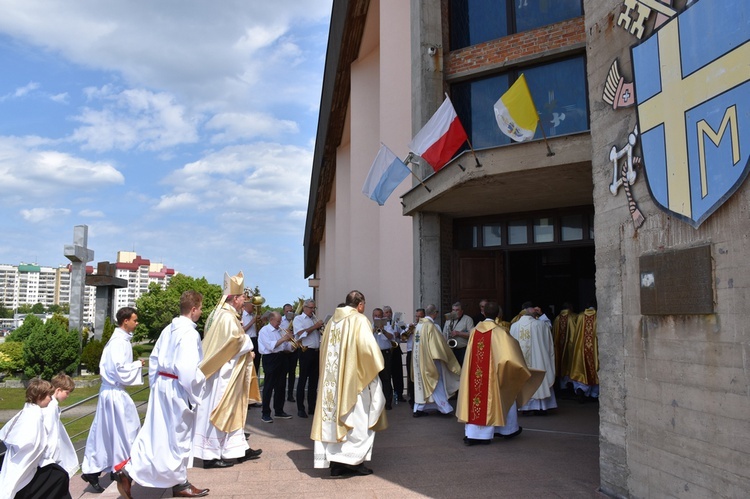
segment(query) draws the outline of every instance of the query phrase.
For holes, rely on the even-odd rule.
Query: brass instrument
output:
[[[449,348],[453,349],[457,347],[457,340],[454,338],[450,338],[447,342]]]
[[[288,329],[285,330],[285,333],[291,333],[292,337],[288,340],[292,345],[294,351],[298,349],[304,353],[308,348],[307,346],[301,344],[299,340],[294,337],[293,326],[294,312],[287,312],[286,317],[289,323]]]
[[[414,333],[415,329],[415,324],[409,324],[405,331],[402,332],[400,336],[402,342],[404,342],[408,341],[409,337]]]
[[[255,326],[257,331],[260,331],[263,321],[261,315],[262,306],[266,301],[264,297],[262,297],[256,287],[256,292],[252,294],[251,302],[253,306],[254,310],[255,318]]]

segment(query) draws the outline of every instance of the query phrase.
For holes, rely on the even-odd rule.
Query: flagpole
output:
[[[430,188],[426,186],[422,179],[421,179],[414,173],[412,169],[408,167],[408,164],[414,164],[412,160],[414,156],[414,155],[411,151],[408,156],[405,158],[404,163],[406,165],[410,172],[426,190],[430,193],[431,193],[431,189]]]
[[[475,151],[468,136],[467,137],[467,142],[471,151],[474,156],[476,164],[476,167],[482,167],[482,165],[479,161]]]
[[[550,157],[555,155],[555,154],[551,149],[549,145],[545,131],[541,119],[537,116],[538,121],[537,121],[540,127],[543,137],[546,146],[548,151],[547,156]]]

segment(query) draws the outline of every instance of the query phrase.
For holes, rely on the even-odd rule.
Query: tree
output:
[[[13,310],[0,305],[0,318],[13,318],[14,313]]]
[[[89,340],[83,348],[81,356],[81,363],[85,365],[88,371],[94,374],[100,374],[99,366],[104,347],[111,337],[114,331],[115,325],[111,321],[109,317],[106,317],[102,332],[102,336],[100,340],[93,338]]]
[[[50,320],[41,327],[35,327],[24,343],[23,354],[25,365],[24,373],[29,377],[40,376],[45,379],[49,379],[61,371],[71,375],[75,374],[80,363],[79,346],[79,334],[77,330],[68,331],[60,320]]]
[[[0,345],[0,373],[12,373],[22,371],[24,367],[23,354],[23,343],[19,342],[5,342]]]
[[[16,313],[23,314],[28,314],[32,313],[32,305],[28,304],[22,304],[21,306],[20,304],[16,310]]]
[[[161,332],[171,321],[175,317],[179,315],[179,298],[183,292],[191,289],[200,292],[204,298],[203,308],[204,312],[198,323],[198,329],[203,330],[206,317],[220,299],[222,292],[220,286],[209,284],[205,278],[198,279],[182,274],[176,274],[163,290],[157,283],[152,283],[149,287],[149,291],[141,296],[136,303],[136,308],[138,312],[139,324],[134,334],[134,341],[139,341],[147,338],[153,342],[157,340]]]
[[[42,303],[35,303],[31,308],[31,313],[36,314],[41,314],[45,313],[46,309]]]
[[[27,315],[24,320],[23,324],[17,328],[6,337],[6,342],[24,342],[30,336],[31,332],[38,328],[43,328],[44,324],[40,318],[34,315]]]

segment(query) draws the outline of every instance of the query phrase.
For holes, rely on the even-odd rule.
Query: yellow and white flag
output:
[[[530,140],[534,137],[539,119],[537,111],[532,98],[524,75],[522,73],[515,83],[500,98],[494,105],[494,109],[496,120],[501,131],[513,140],[519,142]]]

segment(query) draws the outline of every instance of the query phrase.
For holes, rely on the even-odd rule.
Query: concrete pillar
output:
[[[436,111],[444,99],[443,56],[444,51],[441,18],[441,0],[411,0],[411,17],[412,21],[411,44],[412,76],[412,136],[416,134]],[[432,302],[439,307],[441,302],[440,235],[440,222],[438,214],[420,213],[413,215],[414,267],[414,307],[422,307]],[[413,165],[417,174],[423,178],[432,171],[430,166],[420,160],[420,166]]]
[[[74,238],[73,245],[64,245],[64,255],[72,262],[71,266],[69,330],[78,329],[80,340],[82,331],[85,291],[86,267],[86,263],[93,260],[94,256],[94,251],[87,248],[87,239],[88,227],[85,225],[79,225],[74,227]]]

